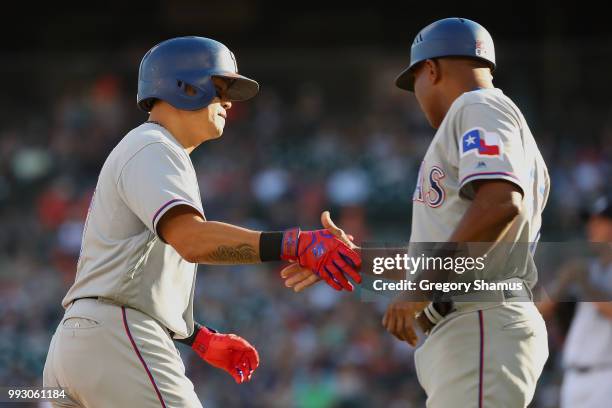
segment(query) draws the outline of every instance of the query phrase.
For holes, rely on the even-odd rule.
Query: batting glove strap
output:
[[[171,338],[177,342],[187,345],[191,347],[192,347],[201,329],[206,329],[214,333],[218,333],[217,332],[216,330],[209,327],[206,327],[196,322],[194,322],[194,330],[191,336],[186,338],[180,339],[174,339],[174,332],[170,331],[169,332]]]
[[[296,227],[284,231],[282,240],[281,249],[281,259],[285,260],[298,261],[298,248],[300,233],[301,232],[300,228]]]
[[[198,331],[193,342],[192,347],[202,358],[205,358],[206,353],[209,348],[210,342],[212,338],[216,333],[216,331],[206,328],[208,327],[200,326]]]

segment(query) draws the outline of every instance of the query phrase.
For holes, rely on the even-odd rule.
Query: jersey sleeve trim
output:
[[[468,181],[472,181],[471,179],[476,178],[474,179],[483,178],[504,178],[508,177],[512,179],[520,185],[520,180],[517,176],[512,173],[508,172],[481,172],[477,173],[474,173],[464,177],[460,182],[460,186],[464,186]]]
[[[152,220],[152,224],[153,230],[157,235],[157,231],[156,227],[158,222],[164,214],[172,208],[179,205],[188,205],[194,209],[204,218],[202,210],[198,208],[195,204],[187,200],[179,198],[177,198],[168,201],[159,208],[155,213]]]
[[[512,173],[508,172],[478,172],[466,176],[462,179],[460,183],[459,190],[462,191],[467,184],[473,181],[481,179],[493,180],[498,179],[506,180],[511,182],[520,188],[524,196],[525,190],[521,181],[519,177]]]

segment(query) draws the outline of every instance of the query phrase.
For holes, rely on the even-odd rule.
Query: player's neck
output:
[[[450,108],[450,107],[455,100],[465,93],[481,89],[490,89],[494,88],[491,75],[484,75],[476,70],[473,71],[473,72],[460,80],[453,81],[451,85],[446,88],[448,90],[445,94],[444,103],[446,113]]]
[[[159,111],[154,109],[149,116],[148,122],[153,122],[164,128],[168,132],[181,144],[185,151],[189,154],[196,148],[199,143],[194,143],[191,139],[188,134],[183,128],[179,120],[173,120],[172,115],[166,115]]]
[[[466,69],[454,78],[451,79],[451,86],[448,87],[450,96],[453,97],[453,101],[464,93],[473,91],[479,89],[487,89],[494,88],[493,82],[493,78],[489,69],[487,68],[476,68],[472,69]]]

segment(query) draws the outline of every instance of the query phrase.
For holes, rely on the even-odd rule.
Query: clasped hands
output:
[[[361,257],[357,247],[347,235],[332,222],[328,210],[321,214],[321,221],[324,229],[313,231],[301,231],[297,228],[285,231],[282,242],[281,259],[293,262],[286,270],[289,275],[298,274],[306,279],[300,285],[300,289],[313,284],[320,280],[324,281],[335,290],[343,290],[352,291],[354,287],[349,278],[358,284],[362,281],[359,271],[361,267]]]
[[[418,338],[415,328],[415,317],[429,302],[418,302],[404,299],[400,296],[389,305],[383,318],[382,323],[386,330],[400,340],[405,341],[412,346],[416,346]],[[300,292],[322,280],[338,290],[344,289],[353,290],[353,286],[345,280],[330,279],[329,275],[317,273],[300,263],[295,262],[281,270],[280,275],[285,281],[285,285],[296,292]],[[329,212],[322,212],[321,221],[323,227],[345,246],[355,254],[359,254],[360,248],[353,243],[353,237],[345,232],[334,224],[330,217]],[[357,284],[361,282],[360,275],[358,279],[354,279]],[[348,275],[353,278],[352,270]],[[359,265],[361,265],[361,260],[359,256]],[[339,283],[343,285],[339,289]]]

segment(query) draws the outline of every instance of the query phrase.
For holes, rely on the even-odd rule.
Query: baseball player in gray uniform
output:
[[[201,143],[221,136],[232,101],[248,100],[258,92],[259,84],[239,74],[234,56],[224,44],[204,37],[181,37],[162,42],[147,52],[140,65],[137,102],[142,111],[150,112],[149,121],[130,131],[111,152],[101,170],[86,222],[75,281],[62,302],[66,311],[51,342],[43,374],[45,387],[66,387],[69,398],[54,404],[69,407],[201,407],[193,385],[185,375],[185,370],[173,340],[189,344],[205,361],[228,372],[239,383],[249,380],[260,361],[255,348],[243,339],[233,334],[221,334],[193,321],[193,299],[197,264],[247,264],[265,261],[289,260],[308,268],[338,290],[354,288],[347,278],[359,283],[359,257],[350,247],[334,235],[335,230],[301,231],[297,227],[283,232],[261,232],[206,220],[196,176],[189,154]],[[323,223],[333,228],[328,213],[323,213]]]
[[[449,18],[432,23],[417,34],[411,48],[410,65],[396,80],[397,87],[413,92],[429,123],[437,130],[421,164],[413,201],[411,244],[448,242],[453,243],[487,242],[492,252],[496,247],[504,251],[504,243],[523,243],[525,248],[538,241],[542,213],[549,194],[549,178],[545,164],[523,115],[515,104],[492,83],[492,72],[495,67],[495,53],[492,37],[481,25],[463,18]],[[499,275],[482,276],[489,281],[519,283],[520,290],[487,292],[487,301],[416,302],[414,295],[404,296],[390,304],[383,318],[384,327],[399,339],[416,347],[418,339],[415,328],[417,322],[429,336],[414,354],[418,378],[427,395],[427,406],[433,408],[526,407],[532,399],[536,384],[548,356],[547,335],[544,321],[532,302],[530,289],[536,282],[535,268],[510,268]],[[288,286],[300,291],[318,280],[317,276],[302,268],[290,265],[282,273]]]
[[[545,317],[551,317],[558,305],[558,300],[566,298],[568,293],[577,294],[581,300],[576,305],[576,310],[565,341],[562,360],[564,375],[560,398],[560,408],[597,408],[609,406],[612,399],[612,316],[612,304],[609,300],[612,295],[612,212],[612,196],[604,196],[597,199],[590,212],[586,226],[588,241],[595,244],[596,257],[573,260],[560,267],[556,286],[547,291],[549,298],[539,303],[538,307]]]

